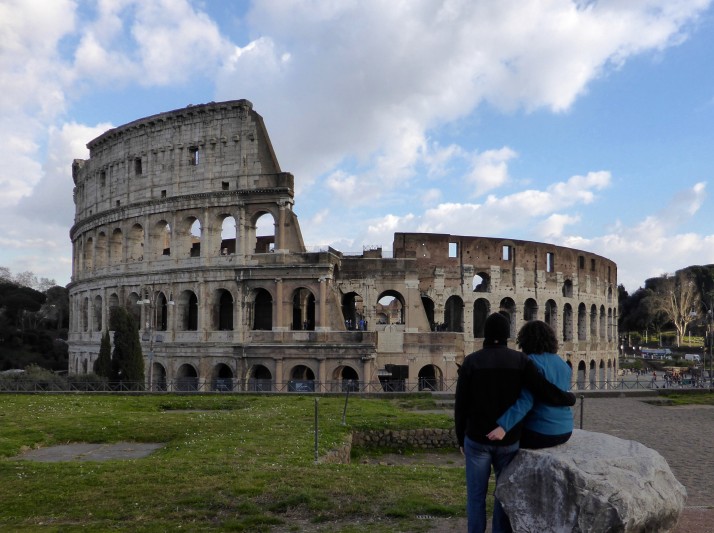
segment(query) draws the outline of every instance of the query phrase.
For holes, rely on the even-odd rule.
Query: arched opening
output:
[[[605,307],[601,305],[600,312],[600,339],[603,340],[606,338],[606,322]]]
[[[364,318],[364,303],[361,296],[354,292],[346,293],[342,298],[342,310],[345,326],[347,330],[366,330],[367,325]]]
[[[160,258],[164,256],[171,256],[171,228],[167,221],[161,220],[154,225],[151,235],[150,242],[154,259],[155,258]]]
[[[217,318],[216,323],[218,331],[231,331],[234,329],[233,320],[233,298],[231,294],[228,290],[221,289],[217,291]]]
[[[123,263],[123,234],[121,229],[117,228],[113,230],[110,240],[109,247],[109,263],[114,265]]]
[[[585,341],[587,338],[587,312],[586,307],[584,303],[580,303],[578,307],[578,318],[577,322],[578,340],[581,341]]]
[[[598,320],[597,321],[598,314],[596,305],[593,304],[590,309],[590,339],[595,342],[598,338],[597,326]]]
[[[156,391],[167,391],[167,375],[165,367],[161,364],[157,362],[154,362],[152,372],[152,383],[151,390]]]
[[[597,390],[597,381],[596,362],[593,360],[591,360],[589,366],[589,386],[590,390]]]
[[[385,324],[404,324],[405,320],[404,311],[405,306],[403,296],[397,291],[389,290],[381,293],[378,298],[378,302],[376,308],[376,315],[380,317],[380,323]]]
[[[272,295],[265,289],[256,289],[253,307],[253,330],[272,330]]]
[[[127,298],[127,303],[126,308],[130,315],[133,317],[137,327],[141,328],[141,307],[138,303],[139,299],[139,295],[135,292],[131,292]]]
[[[556,302],[553,300],[547,300],[545,307],[544,320],[556,333],[558,330],[558,319],[558,310]]]
[[[297,365],[292,370],[290,376],[292,377],[288,383],[288,391],[293,392],[315,392],[315,379],[314,372],[308,367],[304,365]]]
[[[435,317],[434,309],[436,308],[432,299],[426,296],[422,296],[421,299],[422,303],[431,331],[436,331]]]
[[[109,316],[111,316],[111,311],[115,308],[119,306],[119,299],[117,294],[115,293],[111,293],[108,299]]]
[[[472,282],[473,292],[480,292],[485,293],[490,292],[490,277],[487,273],[483,272],[478,272],[473,278]]]
[[[532,321],[537,319],[538,304],[534,299],[529,298],[524,302],[523,315],[523,320],[526,322]]]
[[[100,232],[97,237],[95,248],[95,268],[102,268],[107,266],[107,236],[105,232]]]
[[[213,370],[211,389],[215,391],[232,391],[234,387],[233,380],[233,372],[228,365],[222,363],[215,366]]]
[[[434,365],[426,365],[421,368],[418,373],[418,391],[439,391],[443,390],[443,377],[441,369]]]
[[[489,301],[483,298],[479,298],[474,302],[473,323],[473,330],[474,338],[484,338],[484,331],[486,319],[490,313],[490,305]]]
[[[248,374],[248,390],[254,392],[268,392],[272,390],[272,375],[269,369],[263,365],[258,364],[252,367]]]
[[[610,379],[610,377],[606,374],[604,361],[601,360],[599,364],[599,376],[600,388],[607,388],[608,383]]]
[[[128,239],[128,261],[143,261],[144,235],[144,228],[139,224],[134,224],[130,231]]]
[[[87,271],[93,270],[94,266],[93,257],[94,259],[94,243],[91,237],[86,240],[84,251],[84,270]]]
[[[89,329],[89,298],[85,297],[82,301],[81,307],[82,323],[82,331],[87,332]]]
[[[566,279],[563,284],[562,293],[564,297],[573,297],[573,285],[572,280],[568,279]]]
[[[190,230],[190,251],[189,253],[190,257],[199,257],[201,254],[201,245],[202,229],[201,224],[199,220],[195,218],[192,218],[188,220],[192,220]]]
[[[608,309],[608,313],[607,334],[607,338],[608,342],[612,342],[613,338],[614,322],[614,316],[613,311],[612,309]]]
[[[464,306],[463,301],[459,296],[453,295],[447,299],[445,304],[444,325],[446,331],[457,332],[463,332],[463,310]]]
[[[166,331],[168,323],[168,301],[163,292],[160,292],[157,297],[156,321],[155,324],[156,329],[160,331]]]
[[[586,382],[586,365],[584,361],[581,361],[578,365],[577,377],[577,381],[576,385],[579,390],[584,390]]]
[[[303,288],[299,288],[294,291],[292,299],[292,321],[291,330],[315,330],[315,297],[309,289]]]
[[[517,315],[516,306],[514,300],[509,297],[502,299],[499,305],[499,312],[506,315],[509,319],[510,323],[510,333],[509,338],[514,338],[517,333],[516,326],[517,318],[516,313]]]
[[[342,392],[359,392],[360,388],[358,372],[350,366],[344,365],[336,368],[333,374],[333,378],[339,383],[339,390]]]
[[[94,297],[93,314],[93,318],[94,330],[98,332],[102,331],[103,327],[102,316],[102,296],[98,295]]]
[[[221,223],[221,236],[220,255],[232,255],[236,253],[237,234],[235,217],[228,215],[223,215],[224,217]]]
[[[179,315],[179,321],[180,329],[186,331],[198,331],[198,300],[195,293],[190,290],[186,290],[181,293],[179,300],[179,307],[178,311]]]
[[[563,310],[563,331],[562,329],[563,340],[567,342],[573,340],[573,313],[572,308],[570,304],[565,304]]]
[[[196,370],[191,364],[183,364],[178,368],[175,382],[176,390],[181,391],[198,391],[198,375]]]
[[[254,242],[254,253],[267,253],[275,251],[275,221],[273,215],[268,212],[260,212],[255,218],[252,226],[248,228],[248,233],[253,238],[247,242]]]

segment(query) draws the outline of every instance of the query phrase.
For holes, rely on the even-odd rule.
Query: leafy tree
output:
[[[134,318],[128,310],[122,307],[112,308],[111,323],[111,328],[114,332],[114,349],[112,359],[112,379],[130,383],[140,388],[144,385],[144,362],[140,343],[138,327]]]
[[[49,288],[46,292],[47,299],[43,309],[48,322],[56,324],[56,329],[68,328],[69,310],[69,290],[65,287],[55,285]]]
[[[102,336],[98,357],[94,364],[94,372],[99,376],[105,378],[110,378],[112,371],[111,348],[111,342],[109,333],[106,329]]]

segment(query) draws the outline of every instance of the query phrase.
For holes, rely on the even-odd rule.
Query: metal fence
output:
[[[181,378],[174,380],[156,381],[150,386],[144,382],[71,380],[71,378],[48,381],[27,379],[14,377],[10,379],[0,379],[0,392],[168,392],[191,393],[235,393],[239,392],[264,393],[392,393],[439,392],[454,393],[456,388],[456,380],[420,379],[416,381],[404,380],[382,380],[378,383],[353,380],[346,380],[321,382],[314,380],[291,380],[284,383],[266,379],[251,379],[246,382],[227,378],[212,380],[201,380],[197,378]],[[591,383],[576,382],[571,388],[572,392],[603,390],[601,391],[662,389],[666,390],[697,389],[713,389],[712,380],[696,379],[683,380],[679,383],[668,383],[662,380],[640,379],[629,380],[621,379],[610,381]]]

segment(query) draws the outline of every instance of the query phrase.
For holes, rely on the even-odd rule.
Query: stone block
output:
[[[635,441],[625,440],[606,434],[575,430],[570,440],[561,446],[539,450],[521,450],[508,467],[502,472],[496,493],[511,521],[514,532],[563,533],[591,533],[614,532],[662,533],[674,531],[686,500],[686,489],[674,476],[664,458],[657,452]]]

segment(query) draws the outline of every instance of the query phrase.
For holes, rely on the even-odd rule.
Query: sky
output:
[[[297,213],[306,246],[331,246],[343,252],[360,252],[364,246],[381,245],[387,257],[395,232],[430,232],[539,241],[597,253],[618,263],[618,280],[631,294],[648,279],[691,265],[714,263],[714,53],[714,7],[709,0],[95,0],[0,0],[0,213],[0,265],[15,274],[29,271],[65,286],[71,279],[70,228],[74,221],[72,160],[88,158],[87,143],[108,129],[150,115],[212,101],[247,99],[264,119],[282,170],[295,175]]]

